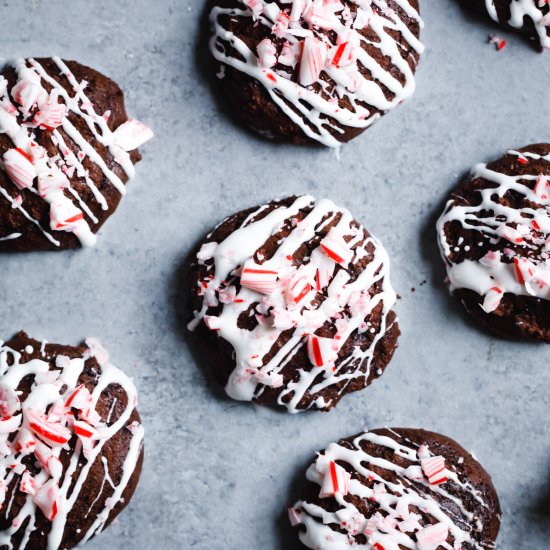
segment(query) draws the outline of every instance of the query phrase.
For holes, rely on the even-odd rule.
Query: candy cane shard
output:
[[[349,264],[353,256],[353,252],[349,247],[347,243],[342,236],[333,229],[332,228],[325,238],[321,241],[320,246],[328,257],[338,264]]]
[[[245,264],[242,270],[240,281],[241,286],[260,293],[269,295],[277,286],[278,271],[264,268],[250,261]]]
[[[416,533],[417,543],[418,550],[436,550],[446,542],[449,531],[449,527],[442,523],[428,526],[422,529]]]
[[[324,367],[333,365],[336,360],[338,353],[338,345],[334,339],[321,337],[314,335],[308,335],[307,348],[309,358],[311,363],[317,367]]]
[[[14,146],[3,154],[3,167],[8,177],[18,190],[34,192],[36,178],[38,194],[48,205],[50,212],[50,227],[43,227],[40,219],[36,219],[25,209],[24,194],[14,199],[10,190],[0,187],[0,196],[12,203],[28,221],[34,224],[52,245],[60,247],[60,242],[52,236],[58,231],[70,232],[78,238],[82,246],[94,246],[96,239],[92,226],[100,223],[87,201],[98,203],[103,211],[108,209],[107,201],[90,176],[89,168],[84,166],[85,159],[103,173],[105,179],[121,193],[125,194],[125,186],[115,171],[110,168],[94,145],[96,140],[107,150],[129,179],[134,176],[134,168],[129,153],[153,137],[152,130],[135,119],[130,119],[112,131],[107,124],[108,117],[94,111],[93,104],[85,94],[86,83],[77,81],[61,58],[54,57],[52,60],[68,83],[70,92],[35,59],[18,60],[13,63],[17,76],[17,84],[9,91],[6,78],[0,74],[0,132],[13,142]],[[82,182],[89,190],[90,199],[85,199],[71,183],[75,181]],[[91,138],[80,133],[75,123],[78,118],[91,133]]]
[[[213,34],[209,49],[222,67],[228,65],[260,82],[278,108],[310,138],[330,147],[339,147],[341,143],[330,130],[349,127],[365,129],[381,116],[415,93],[414,70],[409,64],[409,59],[415,62],[423,50],[423,46],[408,25],[411,21],[422,27],[422,20],[409,0],[398,0],[400,13],[389,9],[385,0],[356,1],[354,11],[348,4],[338,0],[295,0],[279,4],[265,0],[240,0],[238,7],[215,6],[211,13]],[[277,38],[274,52],[269,43],[249,44],[228,28],[227,21],[234,21],[238,25],[250,17],[263,30]],[[367,44],[389,59],[392,65],[388,70],[382,68],[375,54],[368,54]],[[279,65],[295,68],[299,64],[296,84],[285,69],[275,63],[277,53]],[[377,77],[370,79],[359,70],[360,66],[376,67]],[[344,94],[350,105],[348,107],[340,101]],[[366,26],[377,38],[364,34]],[[400,42],[395,39],[396,32],[402,37]],[[388,99],[387,89],[392,93]],[[402,78],[394,77],[399,72]]]
[[[13,416],[6,420],[16,432],[12,444],[3,444],[0,435],[0,468],[11,471],[8,478],[0,483],[0,504],[5,501],[8,488],[21,503],[16,510],[11,506],[1,508],[6,526],[0,533],[0,538],[7,544],[24,536],[29,537],[37,530],[42,530],[36,537],[50,550],[58,550],[61,546],[68,519],[76,503],[80,502],[80,492],[86,485],[92,464],[106,459],[102,452],[105,444],[121,430],[128,426],[131,434],[129,446],[120,475],[111,479],[106,468],[104,481],[94,504],[104,498],[104,505],[97,517],[81,534],[79,542],[84,542],[103,529],[115,505],[119,503],[140,458],[143,438],[143,427],[136,421],[128,425],[137,401],[135,388],[129,378],[110,363],[103,363],[92,380],[93,393],[83,384],[77,384],[85,368],[85,361],[92,357],[92,350],[86,350],[83,357],[74,358],[58,355],[55,360],[55,370],[49,362],[35,358],[24,361],[20,353],[0,343],[0,365],[4,364],[4,371],[0,380],[0,410],[13,412]],[[126,394],[114,418],[108,423],[94,410],[104,391],[114,385]],[[20,387],[29,388],[24,390],[25,398],[21,404],[17,396]],[[47,531],[38,514],[43,515],[52,526]],[[73,477],[70,485],[64,481],[69,473]],[[109,498],[102,496],[107,485]],[[25,380],[33,376],[32,384]],[[90,422],[90,418],[97,421],[95,425]]]
[[[33,182],[37,175],[37,173],[30,156],[21,148],[13,148],[15,149],[10,149],[3,154],[4,168],[8,176],[18,189],[22,190],[33,186]]]
[[[154,137],[153,131],[143,123],[133,118],[131,118],[116,128],[113,134],[115,144],[117,145],[127,152],[137,149],[146,143]]]
[[[332,461],[330,461],[327,470],[324,475],[320,493],[320,498],[324,498],[333,496],[340,493],[343,496],[347,496],[349,489],[349,483],[351,476],[344,468]]]

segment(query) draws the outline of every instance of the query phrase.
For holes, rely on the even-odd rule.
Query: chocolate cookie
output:
[[[0,491],[0,549],[68,550],[98,534],[114,519],[129,502],[137,486],[143,459],[143,428],[136,408],[137,396],[133,383],[124,373],[110,363],[108,355],[97,340],[91,339],[78,348],[35,341],[22,332],[5,344],[0,342]]]
[[[44,59],[19,59],[0,72],[0,251],[56,250],[95,245],[97,231],[114,211],[125,193],[125,184],[134,174],[134,165],[141,157],[137,148],[152,137],[152,132],[143,124],[127,117],[122,92],[116,83],[94,70],[73,61],[64,61],[56,57]]]
[[[451,196],[437,225],[440,249],[447,268],[450,291],[459,298],[470,315],[485,327],[500,336],[513,339],[550,341],[550,190],[550,144],[535,144],[516,151],[509,151],[500,159],[487,165],[479,164]]]
[[[344,394],[363,389],[382,374],[395,351],[399,331],[393,307],[396,296],[389,279],[389,259],[383,246],[344,209],[327,200],[316,201],[312,196],[292,197],[238,213],[226,219],[209,234],[197,254],[191,275],[191,300],[195,318],[190,325],[202,352],[215,371],[230,397],[240,400],[279,405],[293,413],[308,409],[328,410],[335,406]]]
[[[223,92],[237,116],[262,135],[279,140],[296,143],[312,143],[335,147],[357,136],[387,112],[412,95],[415,89],[414,75],[423,47],[419,40],[422,23],[419,14],[418,0],[216,0],[210,16],[213,33],[210,45]]]
[[[488,14],[495,21],[506,27],[517,29],[533,38],[539,42],[542,50],[550,48],[550,4],[545,0],[460,0],[464,3],[478,10]]]
[[[478,462],[458,444],[445,436],[418,429],[386,428],[359,434],[330,445],[325,451],[321,451],[306,473],[307,480],[302,499],[288,510],[292,526],[298,526],[300,539],[307,547],[318,550],[335,550],[353,547],[377,550],[442,550],[446,549],[477,550],[493,548],[500,526],[500,507],[498,498],[490,477]]]

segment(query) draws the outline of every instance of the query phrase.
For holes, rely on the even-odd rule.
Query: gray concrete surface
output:
[[[116,363],[132,374],[141,391],[141,412],[147,428],[147,456],[141,484],[129,510],[88,549],[290,549],[299,547],[281,518],[315,450],[368,426],[414,426],[436,430],[454,437],[477,456],[494,477],[504,511],[499,549],[546,549],[550,532],[550,441],[548,437],[550,366],[548,346],[512,344],[490,338],[472,326],[446,292],[434,238],[433,218],[460,175],[476,162],[493,158],[506,149],[550,138],[550,54],[540,56],[523,37],[503,31],[509,46],[500,54],[485,42],[495,27],[462,11],[454,0],[423,0],[427,51],[419,68],[417,96],[342,150],[340,163],[331,151],[272,145],[245,132],[228,119],[207,77],[202,0],[26,1],[0,0],[1,57],[58,55],[88,64],[115,78],[126,91],[128,110],[153,127],[158,137],[144,148],[144,160],[118,212],[106,225],[95,250],[0,257],[0,337],[6,339],[22,327],[36,338],[73,344],[90,334],[102,338]],[[403,334],[396,357],[384,377],[368,390],[346,398],[333,413],[293,416],[227,400],[192,358],[182,327],[185,291],[182,286],[185,259],[198,239],[225,215],[284,194],[301,192],[330,197],[348,207],[386,244],[393,261],[393,282],[402,298],[398,305]]]

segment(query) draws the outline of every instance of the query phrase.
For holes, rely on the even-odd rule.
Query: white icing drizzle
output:
[[[421,448],[399,434],[399,430],[387,430],[392,436],[366,432],[355,437],[352,443],[330,445],[307,470],[306,478],[321,487],[321,500],[328,497],[337,503],[337,510],[331,513],[313,502],[299,501],[289,510],[292,524],[305,526],[305,530],[300,530],[300,539],[307,547],[319,550],[343,550],[351,547],[369,550],[400,550],[404,548],[415,550],[461,549],[465,543],[478,550],[495,547],[493,542],[478,543],[472,533],[484,530],[482,520],[468,509],[459,494],[469,493],[483,508],[488,508],[478,492],[469,482],[460,480],[454,465],[446,465],[446,481],[439,485],[431,485],[422,472]],[[398,465],[389,457],[371,456],[362,449],[361,442],[367,442],[381,447],[408,461],[405,467]],[[341,483],[328,495],[322,495],[329,476],[329,485],[333,487],[333,476],[343,463],[349,465],[350,476],[341,470],[349,478],[346,484]],[[374,504],[375,508],[366,516],[350,501],[352,496]],[[420,523],[422,517],[410,509],[415,508],[430,516],[430,522]],[[382,469],[398,479],[393,482],[382,473],[375,473],[372,468]],[[358,534],[368,539],[365,545],[356,540]],[[360,475],[369,480],[369,486],[356,477]],[[335,524],[343,531],[335,530]],[[460,513],[453,512],[456,506]],[[434,529],[440,532],[434,535]]]
[[[22,234],[20,233],[12,233],[3,237],[0,237],[0,241],[3,241],[16,239],[22,236]]]
[[[550,13],[543,13],[544,0],[510,0],[510,7],[511,17],[506,23],[512,27],[520,30],[525,27],[525,17],[529,18],[532,22],[542,48],[546,49],[550,48],[550,36],[549,32],[550,24]],[[502,22],[499,18],[495,4],[495,0],[485,0],[486,8],[492,19],[497,22]]]
[[[130,180],[134,175],[134,168],[129,152],[135,147],[129,148],[122,134],[130,128],[134,132],[142,132],[138,140],[140,145],[150,138],[152,134],[149,129],[133,120],[126,122],[113,131],[109,129],[107,121],[110,113],[97,113],[84,90],[89,84],[85,81],[79,82],[59,57],[52,57],[59,72],[68,82],[73,91],[73,96],[34,59],[19,59],[13,63],[19,80],[12,90],[8,90],[6,78],[0,75],[0,132],[8,136],[22,156],[13,159],[19,169],[16,174],[23,174],[23,178],[14,179],[5,160],[0,164],[22,193],[17,197],[12,197],[4,188],[0,187],[0,194],[41,230],[45,237],[57,247],[61,244],[52,236],[54,231],[68,231],[75,234],[83,246],[93,246],[97,240],[92,227],[100,221],[71,184],[71,180],[77,179],[85,184],[102,210],[107,211],[108,207],[106,200],[93,181],[83,163],[87,159],[95,164],[107,179],[123,196],[126,192],[124,183],[107,165],[101,155],[73,124],[75,118],[82,119],[95,139],[108,149],[117,164],[121,166]],[[40,197],[50,205],[50,226],[46,229],[21,206],[27,192]],[[51,157],[44,147],[40,146],[37,131],[46,131],[57,154]],[[60,129],[72,140],[78,151],[76,155],[69,147]],[[50,92],[46,91],[45,84],[52,88]]]
[[[25,549],[35,528],[36,514],[42,512],[51,522],[51,529],[42,535],[48,540],[45,546],[48,550],[57,550],[61,544],[69,516],[88,477],[91,467],[98,459],[102,461],[105,473],[101,488],[89,511],[103,498],[102,509],[93,524],[83,536],[84,542],[102,530],[114,506],[119,502],[138,463],[142,451],[144,430],[140,423],[129,421],[137,403],[137,393],[133,382],[119,369],[110,363],[106,353],[97,341],[89,340],[90,348],[79,358],[56,356],[56,370],[51,370],[48,362],[41,359],[23,360],[21,353],[0,343],[0,418],[0,486],[2,499],[6,498],[6,488],[12,490],[9,504],[0,511],[6,518],[10,516],[14,494],[26,494],[26,500],[8,529],[0,532],[0,545],[10,549],[14,548],[11,539],[28,520],[21,544],[16,548]],[[122,429],[128,429],[132,435],[118,486],[110,476],[107,460],[102,454],[103,446]],[[113,423],[101,418],[95,409],[104,392],[110,385],[119,385],[125,392],[126,404]],[[95,385],[90,393],[87,388],[79,384],[79,379],[84,370],[86,359],[95,355],[101,369],[96,375]],[[30,392],[23,402],[19,402],[19,388],[23,378],[34,376]],[[33,453],[39,472],[33,476],[25,467]],[[59,458],[62,451],[70,453],[68,466],[64,469]],[[109,499],[102,493],[106,482],[112,488]],[[84,435],[79,429],[89,430],[93,435]],[[54,442],[51,433],[63,439]],[[17,423],[16,427],[2,427],[13,422]]]
[[[496,310],[504,293],[550,299],[550,204],[549,177],[532,168],[526,175],[512,176],[489,169],[486,164],[478,164],[472,169],[471,179],[482,178],[492,184],[476,192],[479,204],[466,204],[457,197],[449,200],[444,211],[437,224],[438,237],[441,253],[446,265],[451,292],[461,288],[470,289],[485,297],[483,308],[487,313]],[[457,221],[463,228],[476,231],[469,241],[450,242],[445,232],[446,226]],[[457,263],[451,259],[453,252],[470,249],[481,245],[489,252],[479,260],[465,259]],[[510,156],[515,157],[527,168],[533,160],[550,162],[550,155],[543,156],[530,152],[507,151]],[[522,208],[513,208],[498,201],[510,192],[518,194],[535,206],[527,205]]]
[[[267,387],[278,389],[278,403],[294,414],[304,408],[301,402],[306,394],[315,395],[339,384],[338,395],[342,394],[353,380],[369,376],[376,346],[392,327],[387,317],[396,300],[389,276],[389,257],[378,239],[366,235],[363,226],[356,227],[351,213],[328,200],[315,201],[312,196],[300,196],[289,207],[279,206],[260,219],[267,206],[262,206],[249,215],[242,225],[221,243],[209,242],[198,253],[198,263],[204,266],[206,274],[199,283],[198,293],[202,298],[202,309],[195,312],[195,321],[190,324],[191,329],[203,321],[222,338],[229,342],[235,350],[235,367],[224,389],[233,399],[249,401],[259,398]],[[289,223],[290,233],[279,241],[272,257],[255,265],[252,259],[265,242]],[[341,245],[340,253],[348,257],[339,264],[329,257],[322,244],[332,246],[327,237],[320,242],[313,241],[320,232],[334,223],[328,235]],[[252,267],[273,273],[270,289],[262,288],[263,281],[243,281],[243,267]],[[337,356],[343,345],[356,334],[370,331],[372,342],[363,350],[357,345],[345,356]],[[307,349],[311,364],[283,377],[283,370],[304,345]],[[252,330],[239,328],[239,317],[252,310],[259,324]],[[293,256],[305,242],[314,247],[311,254],[299,265],[294,265]],[[354,281],[350,281],[350,268],[363,260],[369,253],[369,261]],[[316,330],[327,324],[336,329],[332,338],[316,338]],[[307,408],[326,408],[331,403],[319,396]],[[372,311],[380,308],[380,326],[374,327],[370,322]],[[302,209],[311,209],[302,221],[295,219]],[[292,300],[295,295],[301,296],[297,303]],[[211,313],[219,305],[222,312]],[[278,349],[268,361],[269,353]]]
[[[213,7],[210,18],[213,30],[210,49],[216,59],[257,80],[264,86],[273,102],[309,137],[327,146],[337,147],[342,144],[333,134],[343,134],[342,127],[367,128],[381,116],[375,110],[385,113],[410,97],[415,89],[414,73],[408,62],[416,63],[411,51],[422,54],[424,47],[407,26],[398,12],[390,8],[386,0],[282,0],[278,3],[261,0],[239,0],[242,8]],[[254,52],[239,37],[223,26],[222,20],[225,16],[234,20],[255,18],[256,23],[271,30],[273,40],[263,41]],[[374,47],[391,61],[392,66],[403,75],[404,84],[387,71],[367,52],[366,47]],[[408,0],[394,0],[402,12],[422,26],[420,16]],[[298,82],[292,81],[288,69],[300,64]],[[404,47],[391,36],[391,32],[398,32],[410,47]],[[377,41],[365,37],[361,32],[367,27],[378,37]],[[366,68],[372,75],[371,80],[360,73],[359,66]],[[275,48],[276,38],[284,40],[283,50]],[[228,52],[229,44],[238,55]],[[322,96],[317,87],[321,87],[326,97]],[[390,98],[386,97],[384,90],[390,91]],[[351,107],[343,105],[344,99],[348,101]],[[288,4],[282,10],[278,4]]]

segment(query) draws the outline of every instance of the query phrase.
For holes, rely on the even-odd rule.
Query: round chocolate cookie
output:
[[[510,27],[518,30],[538,41],[542,50],[550,48],[550,4],[545,0],[460,0],[465,4],[470,6],[484,13],[488,13],[491,18],[495,21],[506,27]]]
[[[0,549],[69,550],[103,531],[130,501],[138,483],[143,460],[143,428],[136,408],[137,396],[133,383],[124,373],[110,363],[108,354],[97,340],[89,339],[84,346],[75,347],[37,342],[22,332],[6,343],[0,342],[0,537]]]
[[[353,218],[350,212],[327,200],[316,201],[310,195],[274,201],[269,204],[240,212],[226,219],[209,234],[197,254],[191,273],[191,301],[195,318],[190,324],[202,353],[215,370],[228,395],[234,399],[282,406],[292,413],[308,409],[328,410],[335,406],[344,394],[363,389],[382,374],[396,349],[399,331],[393,307],[396,297],[389,278],[389,258],[381,243]]]
[[[237,116],[253,129],[267,137],[288,142],[321,144],[335,148],[360,134],[383,115],[411,96],[415,89],[414,75],[423,47],[419,40],[422,24],[417,0],[215,0],[210,18],[213,32],[210,45],[223,92]]]
[[[327,449],[320,452],[306,474],[307,480],[302,499],[289,509],[290,524],[299,527],[299,538],[306,547],[318,550],[344,550],[353,547],[377,550],[442,550],[446,549],[477,550],[494,548],[500,525],[500,507],[498,497],[489,475],[471,455],[453,440],[438,434],[418,429],[385,428],[362,433],[329,445]]]
[[[141,157],[137,148],[152,136],[152,132],[143,124],[127,117],[122,92],[116,83],[94,70],[75,62],[54,57],[45,59],[20,59],[4,67],[0,73],[0,251],[56,250],[95,245],[97,231],[118,206],[127,181],[134,175],[134,165]]]
[[[450,291],[459,298],[470,315],[496,335],[514,339],[550,341],[550,196],[550,144],[535,144],[516,151],[509,151],[500,159],[487,165],[479,164],[451,196],[437,225],[440,249],[447,268]]]

